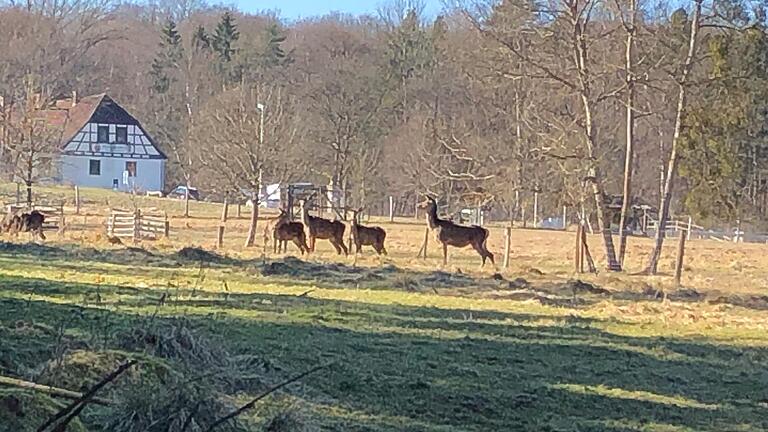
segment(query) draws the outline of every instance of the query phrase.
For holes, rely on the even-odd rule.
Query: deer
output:
[[[17,237],[19,232],[27,232],[31,233],[32,238],[38,237],[42,240],[45,240],[46,238],[43,232],[43,227],[45,216],[36,210],[33,210],[32,212],[19,215],[7,215],[2,223],[1,230]]]
[[[274,253],[283,252],[287,251],[287,242],[292,240],[299,249],[302,255],[306,252],[308,253],[309,249],[306,242],[306,236],[303,223],[297,222],[292,222],[284,209],[280,209],[280,213],[265,229],[264,235],[265,241],[265,250],[266,248],[266,243],[271,234],[273,241],[273,249]]]
[[[442,243],[443,251],[443,266],[447,266],[447,256],[448,246],[461,248],[470,246],[477,251],[482,260],[481,267],[485,265],[486,259],[490,259],[491,263],[495,265],[494,256],[487,248],[486,244],[489,234],[488,230],[477,225],[467,226],[457,224],[451,221],[439,218],[437,212],[438,206],[436,200],[427,195],[427,200],[419,205],[419,208],[426,209],[426,217],[428,226],[436,236],[438,242]]]
[[[351,236],[356,249],[355,252],[357,254],[361,253],[362,245],[372,246],[378,255],[387,255],[387,252],[384,246],[384,242],[386,237],[386,231],[379,227],[370,227],[358,224],[358,214],[363,211],[362,207],[355,210],[352,210],[353,216],[350,226]]]
[[[319,217],[309,215],[309,210],[306,202],[314,196],[314,194],[305,200],[300,200],[300,209],[302,217],[302,221],[308,232],[309,242],[309,251],[314,252],[315,248],[316,239],[325,239],[329,240],[336,250],[337,254],[341,254],[342,250],[347,257],[349,252],[347,247],[344,243],[344,234],[346,227],[341,221],[333,221]]]

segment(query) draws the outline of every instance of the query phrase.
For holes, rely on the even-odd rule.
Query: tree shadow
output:
[[[65,318],[71,335],[88,335],[96,318],[107,316],[115,326],[134,324],[137,311],[163,321],[184,314],[197,330],[233,354],[252,354],[272,359],[288,372],[304,370],[319,363],[336,362],[327,372],[306,379],[307,387],[291,387],[290,394],[304,399],[323,430],[444,431],[448,430],[601,431],[692,429],[706,431],[767,430],[768,374],[768,349],[760,347],[732,347],[701,340],[673,338],[619,336],[599,329],[600,321],[500,312],[489,312],[396,305],[381,305],[285,295],[202,293],[197,298],[186,292],[160,303],[160,293],[151,289],[64,283],[47,280],[3,277],[0,281],[0,323],[9,328],[24,320],[55,329]],[[32,363],[52,354],[54,334],[12,344],[29,347],[22,357]],[[123,297],[118,304],[109,300],[85,306],[38,300],[35,293],[65,302],[95,291]],[[0,360],[11,354],[0,343]]]

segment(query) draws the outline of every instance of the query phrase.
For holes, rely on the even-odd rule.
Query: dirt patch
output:
[[[174,256],[181,261],[192,262],[199,262],[215,264],[234,264],[234,260],[212,252],[196,247],[185,247],[178,251]]]
[[[720,296],[710,300],[708,302],[712,304],[727,304],[757,310],[768,310],[768,296],[759,296],[755,295],[749,296],[729,295],[731,296]]]

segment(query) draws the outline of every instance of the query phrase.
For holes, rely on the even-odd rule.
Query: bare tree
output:
[[[216,97],[202,108],[197,120],[193,124],[188,142],[202,167],[200,180],[220,192],[236,192],[252,200],[253,209],[246,246],[253,246],[258,218],[259,196],[264,179],[280,184],[298,174],[305,165],[306,155],[302,154],[299,147],[303,132],[300,120],[296,113],[295,101],[279,87],[250,87],[240,86]]]
[[[14,179],[24,184],[26,188],[26,202],[31,205],[33,201],[33,185],[41,179],[53,176],[55,169],[55,161],[60,149],[61,129],[53,124],[51,117],[57,113],[50,111],[43,110],[40,93],[33,93],[31,85],[24,101],[10,105],[10,121],[6,123],[4,127],[8,141],[7,145],[8,157]]]
[[[657,230],[653,247],[646,270],[650,274],[656,274],[665,236],[667,220],[669,215],[673,186],[677,171],[680,139],[684,113],[687,106],[689,80],[696,56],[702,22],[702,8],[703,0],[694,0],[693,14],[691,20],[688,41],[688,49],[680,68],[679,76],[675,77],[678,92],[675,116],[674,129],[666,173],[664,177],[663,193],[661,197]]]

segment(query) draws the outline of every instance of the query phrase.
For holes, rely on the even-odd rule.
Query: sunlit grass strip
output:
[[[557,384],[549,386],[553,389],[562,390],[577,394],[594,395],[620,399],[642,401],[666,405],[671,405],[683,408],[689,408],[709,410],[717,410],[721,408],[719,405],[708,404],[696,401],[679,395],[671,396],[661,395],[646,391],[629,390],[616,388],[612,388],[601,385],[595,386],[591,385],[571,384]]]

